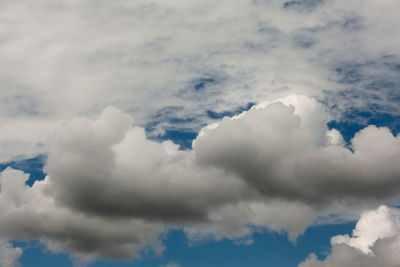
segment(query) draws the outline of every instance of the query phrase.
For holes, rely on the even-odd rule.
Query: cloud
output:
[[[158,243],[158,236],[165,228],[161,225],[132,218],[125,220],[109,219],[104,217],[90,216],[80,212],[74,212],[67,208],[57,206],[44,190],[49,180],[38,181],[30,188],[23,183],[28,179],[28,175],[18,170],[8,168],[1,173],[0,182],[1,187],[0,200],[0,237],[7,239],[18,239],[22,240],[34,238],[42,240],[52,251],[67,251],[78,257],[94,256],[99,255],[104,258],[115,259],[127,259],[139,256],[134,248],[154,245],[156,250],[163,248]]]
[[[218,240],[225,238],[235,239],[237,244],[252,242],[252,232],[256,229],[261,230],[266,228],[272,231],[288,233],[288,238],[294,243],[296,239],[307,228],[318,215],[318,211],[312,207],[301,203],[278,200],[274,200],[264,201],[260,200],[258,201],[242,201],[237,204],[225,205],[209,213],[209,221],[205,223],[201,223],[196,225],[185,225],[185,232],[189,239],[193,241],[208,239],[210,238]]]
[[[298,267],[311,267],[316,266],[320,267],[327,266],[340,266],[351,267],[355,266],[380,267],[392,267],[399,266],[400,262],[398,255],[400,251],[400,210],[393,208],[389,208],[386,206],[380,206],[378,209],[366,212],[362,214],[353,232],[353,237],[339,235],[335,236],[331,239],[332,251],[323,261],[318,260],[314,254],[311,254],[308,259],[301,263]]]
[[[94,257],[129,259],[138,257],[140,249],[151,246],[159,252],[164,248],[157,237],[169,229],[182,228],[193,239],[206,237],[250,240],[253,227],[267,227],[276,231],[287,231],[292,241],[315,219],[333,212],[340,216],[361,202],[368,206],[394,201],[399,195],[399,138],[383,127],[370,126],[359,131],[346,147],[340,132],[326,127],[328,120],[365,122],[361,115],[348,116],[352,110],[378,112],[394,117],[399,111],[397,88],[399,84],[399,6],[396,0],[340,0],[204,1],[108,1],[23,0],[0,2],[0,57],[3,63],[0,67],[0,163],[41,156],[48,157],[45,168],[46,178],[30,187],[26,186],[27,174],[8,168],[1,173],[0,214],[0,238],[11,239],[38,238],[53,250],[67,251],[82,259]],[[181,150],[171,141],[155,142],[183,130],[189,134],[188,140],[199,132],[193,143],[193,149]],[[239,116],[222,118],[250,108],[249,103],[260,103]],[[317,99],[295,96],[280,98],[291,93],[313,96]],[[344,244],[334,247],[352,253]],[[362,242],[356,238],[349,243]]]
[[[166,264],[159,267],[180,267],[181,265],[175,262],[169,262]]]
[[[225,176],[222,171],[210,169],[202,169],[194,163],[192,151],[180,151],[177,145],[169,141],[158,143],[147,139],[144,129],[139,127],[131,127],[129,116],[110,106],[102,114],[97,121],[79,120],[71,122],[58,137],[54,147],[49,155],[45,170],[49,175],[49,184],[47,189],[59,202],[83,211],[99,215],[122,217],[139,217],[157,220],[198,220],[205,219],[209,208],[241,199],[246,192],[244,184],[240,179]]]
[[[342,139],[338,131],[329,131],[324,123],[325,117],[321,106],[311,99],[302,97],[289,98],[282,101],[287,101],[287,105],[278,102],[259,106],[235,118],[225,118],[218,124],[209,129],[205,128],[194,142],[194,150],[197,162],[202,166],[211,166],[223,169],[240,177],[251,187],[265,197],[282,198],[291,201],[298,201],[318,205],[331,202],[337,199],[386,199],[399,193],[399,182],[397,178],[400,171],[397,165],[400,155],[400,144],[399,137],[395,137],[387,128],[378,128],[374,126],[370,126],[358,132],[351,142],[351,149],[342,145]]]
[[[398,6],[395,0],[377,1],[323,1],[319,0],[273,1],[211,1],[152,1],[66,1],[38,0],[34,4],[24,1],[1,1],[0,14],[2,18],[0,56],[4,63],[0,70],[0,85],[2,89],[0,100],[0,130],[8,129],[0,137],[0,143],[5,149],[0,158],[2,162],[49,152],[47,134],[58,128],[57,122],[80,116],[93,117],[110,104],[134,116],[138,126],[156,125],[155,134],[171,128],[190,129],[195,132],[213,120],[207,114],[208,110],[226,111],[267,99],[271,100],[289,93],[313,95],[324,101],[337,112],[338,117],[350,107],[368,108],[368,104],[377,104],[380,110],[398,114],[398,99],[394,90],[366,90],[366,85],[378,80],[389,80],[398,84],[397,65],[400,52],[397,37],[399,33]],[[153,116],[172,106],[179,107],[160,119]],[[394,57],[385,69],[381,63],[389,56]],[[171,122],[172,117],[184,120]],[[44,129],[41,135],[36,129]]]
[[[164,248],[158,236],[170,229],[183,229],[192,240],[207,238],[221,239],[250,240],[253,229],[266,228],[276,231],[287,231],[289,238],[293,241],[317,218],[343,209],[347,210],[361,202],[374,205],[378,202],[389,202],[398,196],[400,188],[398,178],[399,172],[400,141],[388,129],[371,126],[359,131],[351,142],[350,147],[346,147],[339,132],[327,128],[326,123],[329,117],[320,103],[309,97],[293,95],[274,101],[260,103],[237,116],[224,118],[217,123],[204,127],[193,142],[193,149],[182,150],[171,141],[156,142],[148,139],[144,129],[133,125],[133,117],[110,105],[95,120],[83,117],[64,122],[53,137],[44,170],[47,175],[44,180],[35,182],[31,187],[25,184],[29,177],[23,172],[8,167],[0,175],[0,239],[39,239],[54,251],[66,251],[80,259],[99,257],[109,259],[131,259],[139,257],[141,249],[151,247],[160,254]]]
[[[13,247],[10,243],[3,240],[1,240],[0,243],[0,267],[16,267],[20,266],[19,261],[20,256],[21,258],[22,253],[22,249],[17,247]]]
[[[1,148],[0,157],[0,162],[16,161],[27,158],[31,158],[39,155],[48,153],[49,145],[49,141],[54,129],[60,126],[60,121],[47,121],[39,119],[2,119],[0,122],[0,144]]]
[[[284,2],[283,7],[284,8],[295,8],[300,10],[304,9],[306,10],[310,10],[320,5],[325,1],[321,0],[304,0],[298,1],[300,0],[293,0],[295,1],[290,1]]]

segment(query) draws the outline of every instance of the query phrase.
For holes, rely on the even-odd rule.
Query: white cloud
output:
[[[60,127],[61,122],[49,120],[31,119],[7,119],[1,120],[0,118],[0,144],[1,148],[0,155],[0,162],[16,161],[28,158],[32,158],[42,154],[48,153],[50,140],[54,130]]]
[[[329,266],[338,266],[351,267],[355,266],[378,267],[392,267],[399,266],[400,262],[398,255],[400,252],[400,210],[393,208],[389,208],[385,206],[381,206],[376,210],[369,211],[363,213],[357,224],[352,237],[339,235],[331,238],[332,252],[323,261],[319,261],[313,253],[308,258],[298,266],[301,267],[311,267],[316,266],[320,267]]]
[[[20,258],[22,254],[22,249],[17,247],[13,247],[9,242],[2,240],[0,242],[0,267],[16,267],[20,266],[19,261]]]
[[[180,267],[181,265],[175,262],[169,262],[166,264],[159,267]]]
[[[7,153],[2,153],[0,160],[6,161],[21,157],[28,157],[47,152],[48,134],[57,128],[57,122],[79,116],[93,116],[111,104],[134,116],[138,125],[156,124],[157,133],[167,127],[189,128],[196,131],[212,119],[206,117],[206,110],[224,111],[233,110],[250,102],[269,100],[291,93],[313,95],[323,100],[340,112],[349,107],[366,107],[370,104],[379,104],[380,110],[397,114],[398,106],[392,88],[364,89],[373,78],[397,82],[397,70],[390,70],[387,64],[398,64],[396,57],[399,53],[399,33],[398,6],[395,0],[377,1],[322,1],[313,8],[312,2],[300,1],[307,8],[284,8],[286,1],[201,1],[134,1],[130,0],[108,1],[64,1],[42,0],[33,2],[25,1],[2,1],[0,8],[1,28],[0,57],[3,63],[0,69],[0,128],[21,135],[21,128],[25,129],[20,143],[15,141],[16,137],[2,132],[0,139],[2,147],[6,147]],[[351,64],[359,66],[363,82],[350,84],[337,81],[342,79],[337,70]],[[193,89],[202,78],[212,78],[215,82],[207,83],[201,91]],[[171,118],[188,119],[173,125]],[[42,134],[37,134],[38,129],[43,129]],[[393,55],[392,59],[381,59]],[[162,112],[170,109],[168,115]]]
[[[362,214],[360,219],[357,223],[356,227],[353,232],[353,237],[349,237],[348,235],[341,235],[333,237],[331,241],[332,245],[341,244],[345,244],[352,247],[356,248],[360,250],[366,254],[373,254],[369,247],[373,246],[376,240],[381,239],[389,238],[396,234],[398,230],[399,225],[398,224],[400,221],[397,213],[391,210],[385,206],[380,206],[376,211],[372,211],[366,212]]]

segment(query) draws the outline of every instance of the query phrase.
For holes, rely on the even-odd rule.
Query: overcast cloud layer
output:
[[[235,110],[248,104],[273,99],[292,93],[307,94],[325,102],[333,115],[338,118],[351,107],[367,111],[397,113],[400,55],[400,27],[398,17],[400,6],[396,0],[375,1],[371,0],[307,0],[285,1],[281,0],[198,1],[133,1],[129,0],[107,1],[81,0],[77,1],[41,0],[32,2],[27,0],[9,1],[0,2],[0,58],[2,62],[0,69],[0,143],[2,147],[0,162],[23,157],[31,157],[48,151],[48,137],[63,120],[82,115],[95,116],[106,106],[113,105],[134,116],[138,125],[145,126],[152,135],[162,134],[166,129],[189,129],[196,132],[211,120],[207,111],[218,113]]]
[[[174,1],[22,0],[0,0],[0,163],[42,156],[46,159],[44,170],[46,178],[29,186],[25,184],[30,175],[8,167],[0,175],[0,266],[17,266],[22,250],[11,245],[10,240],[38,238],[53,251],[67,251],[79,262],[87,263],[98,257],[108,259],[138,259],[141,249],[151,247],[159,254],[164,248],[159,236],[171,229],[183,229],[193,241],[211,236],[216,239],[227,238],[250,243],[253,226],[286,232],[293,242],[310,224],[355,218],[362,209],[398,204],[400,192],[400,137],[387,128],[370,125],[362,129],[347,144],[340,132],[326,125],[333,120],[368,125],[368,119],[379,113],[391,119],[399,115],[400,55],[400,4],[395,0],[302,0]],[[323,266],[396,266],[399,240],[398,210],[384,206],[363,214],[352,237],[339,236],[332,238],[332,253],[322,262],[312,255],[302,263],[302,267]],[[195,137],[191,148],[184,149],[167,138],[170,130],[191,132]]]

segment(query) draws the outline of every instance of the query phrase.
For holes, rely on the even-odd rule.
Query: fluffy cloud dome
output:
[[[400,265],[400,259],[398,256],[400,252],[400,210],[395,208],[389,208],[386,206],[381,206],[375,210],[364,212],[354,228],[352,237],[339,235],[335,236],[331,239],[332,251],[324,261],[319,261],[313,253],[310,257],[298,266],[300,267],[324,267],[333,266],[354,267],[358,266],[375,267],[394,267]]]

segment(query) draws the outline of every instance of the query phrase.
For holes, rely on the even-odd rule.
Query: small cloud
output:
[[[378,209],[370,211],[364,212],[358,221],[351,237],[347,235],[339,235],[331,238],[332,250],[331,254],[321,261],[312,252],[306,260],[299,264],[299,267],[309,267],[348,266],[388,267],[400,266],[400,259],[398,256],[400,252],[400,209],[390,208],[381,205]]]
[[[160,267],[181,267],[181,265],[179,263],[175,262],[168,262],[167,264],[159,266]]]
[[[254,242],[255,241],[251,238],[247,238],[245,239],[235,240],[235,244],[238,245],[245,246],[249,246],[253,244]]]
[[[9,242],[2,240],[0,240],[0,266],[3,267],[19,267],[20,265],[19,260],[22,254],[22,249],[18,247],[13,247]]]

